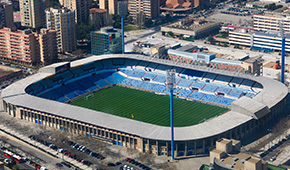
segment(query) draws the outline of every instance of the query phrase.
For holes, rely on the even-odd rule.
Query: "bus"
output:
[[[22,157],[15,154],[7,150],[4,151],[4,156],[7,156],[5,157],[10,158],[14,160],[19,163],[23,163],[24,161],[24,159]]]

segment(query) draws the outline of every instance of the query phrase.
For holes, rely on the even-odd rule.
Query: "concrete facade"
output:
[[[27,27],[35,28],[39,28],[43,26],[45,23],[43,7],[43,3],[42,0],[19,0],[20,11],[21,21],[21,25]]]
[[[12,27],[14,26],[13,17],[13,8],[12,3],[6,2],[0,2],[0,24],[4,27]]]

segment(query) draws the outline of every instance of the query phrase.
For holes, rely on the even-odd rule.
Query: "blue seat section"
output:
[[[215,91],[218,92],[222,92],[226,94],[228,94],[231,90],[233,88],[222,86],[221,86]]]
[[[252,86],[256,88],[261,88],[262,90],[263,86],[259,83],[255,82],[256,83]]]
[[[79,84],[83,85],[81,86],[90,91],[92,91],[98,89],[99,87],[90,81],[88,80],[90,79],[84,78],[80,80],[78,80]]]
[[[140,80],[135,80],[135,79],[128,84],[131,86],[136,87],[140,87],[140,85],[144,82]]]
[[[93,63],[87,63],[89,64],[85,64],[81,66],[84,71],[92,71],[96,68],[95,67]]]
[[[204,84],[205,86],[205,82],[201,81],[197,81],[195,82],[190,86],[195,87],[196,87],[200,89],[203,88]]]
[[[178,93],[178,95],[183,97],[187,97],[193,92],[191,90],[183,89],[181,89]]]
[[[53,90],[50,90],[38,96],[40,97],[52,100],[57,100],[62,97],[64,97],[62,95],[57,92]]]
[[[234,83],[234,84],[238,85],[244,80],[242,78],[238,78],[234,77],[231,81],[230,83]]]
[[[248,92],[244,95],[247,97],[251,97],[251,98],[256,95],[253,93]]]
[[[112,75],[115,81],[115,83],[120,83],[126,78],[116,72],[115,71]]]
[[[193,82],[185,79],[181,79],[181,81],[176,85],[183,87],[189,87],[192,83]]]
[[[96,69],[97,70],[101,70],[103,67],[102,63],[100,61],[96,61],[92,63]]]
[[[178,87],[174,90],[174,93],[176,93],[180,91],[178,90],[182,90]],[[171,92],[166,88],[164,92],[165,93],[169,94]]]
[[[106,79],[109,83],[114,84],[115,82],[110,72],[104,72],[99,74],[102,78]]]
[[[99,76],[97,75],[93,76],[92,76],[88,78],[89,80],[93,82],[93,83],[98,85],[99,87],[103,87],[109,85],[109,83],[107,82]]]
[[[218,104],[230,106],[230,104],[234,101],[236,100],[229,98],[228,98],[221,96],[219,96],[217,100],[214,102]]]
[[[127,75],[131,77],[135,77],[140,78],[146,73],[145,71],[136,69],[134,70],[122,69],[121,71]]]
[[[184,74],[196,77],[202,77],[204,73],[200,71],[187,69],[181,74]]]
[[[250,80],[246,79],[245,78],[241,85],[248,86],[248,87],[252,87],[254,84],[254,82]]]
[[[112,59],[104,59],[106,60],[101,60],[101,61],[103,64],[104,68],[111,68],[113,64],[112,61]]]
[[[165,75],[157,75],[157,77],[152,81],[161,82],[159,83],[163,83],[167,80],[166,79]]]
[[[217,84],[211,83],[206,83],[205,87],[202,89],[203,91],[214,92],[216,92],[214,91],[218,88]]]
[[[231,81],[232,77],[228,76],[220,75],[218,75],[215,80],[221,81],[229,83]]]
[[[235,97],[238,97],[236,98],[240,97],[243,92],[243,90],[236,88],[234,88],[228,95]]]
[[[121,84],[123,84],[127,85],[133,80],[129,78],[126,78],[124,81],[123,80]]]
[[[37,83],[34,83],[30,85],[25,89],[27,93],[28,92],[30,94],[36,94],[44,90],[44,88],[39,82],[35,82]]]
[[[57,101],[65,103],[63,102],[65,102],[69,99],[67,98],[63,96],[64,97],[60,97]]]
[[[146,77],[152,79],[157,75],[149,72],[148,72],[142,77]]]
[[[152,90],[154,91],[163,92],[166,88],[166,86],[165,85],[157,84],[156,83],[156,87],[155,85]]]
[[[71,90],[76,92],[76,93],[80,95],[85,93],[89,91],[85,89],[78,83],[78,82],[82,83],[80,81],[76,81],[74,82],[69,83],[65,86],[67,87],[71,89]]]
[[[200,100],[210,102],[214,102],[218,96],[217,95],[207,94]]]
[[[154,83],[147,82],[143,82],[145,83],[141,85],[140,88],[151,90],[155,85]]]
[[[203,97],[205,93],[194,91],[193,92],[193,93],[187,97],[194,99],[199,100]]]
[[[60,94],[62,94],[70,99],[71,99],[78,96],[77,94],[70,89],[64,86],[61,86],[55,89],[55,91],[56,91]]]
[[[70,70],[77,78],[78,76],[86,74],[86,72],[80,67],[76,67],[78,68],[74,68]]]

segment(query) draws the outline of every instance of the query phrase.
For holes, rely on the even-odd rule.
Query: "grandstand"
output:
[[[146,119],[139,119],[139,115],[135,115],[127,110],[128,104],[120,102],[112,102],[119,106],[113,109],[108,106],[103,109],[96,109],[92,110],[90,102],[97,100],[96,108],[101,106],[99,94],[103,94],[110,99],[117,98],[122,95],[122,100],[126,100],[126,94],[133,90],[135,94],[140,93],[144,96],[150,96],[143,99],[144,104],[152,95],[157,96],[152,98],[166,98],[169,93],[166,87],[166,69],[176,69],[177,73],[176,81],[177,85],[174,93],[176,97],[175,102],[184,103],[189,103],[185,110],[177,114],[185,114],[195,118],[188,118],[184,125],[175,128],[176,150],[176,156],[189,156],[195,154],[205,153],[214,146],[215,141],[221,137],[229,137],[237,139],[243,139],[264,127],[282,113],[285,105],[285,99],[288,92],[285,86],[274,80],[262,77],[253,77],[246,75],[234,75],[229,72],[216,72],[206,67],[196,66],[130,54],[104,55],[96,57],[91,57],[69,63],[58,63],[43,68],[36,74],[19,81],[4,89],[1,95],[4,109],[12,116],[36,123],[64,130],[73,133],[82,133],[99,139],[110,140],[123,146],[137,149],[143,152],[149,151],[157,155],[170,155],[170,130],[160,114],[157,120],[157,112],[151,111],[159,108],[149,105],[138,105],[134,103],[131,107],[141,108],[145,110],[141,117],[148,113]],[[79,101],[81,107],[87,104],[87,108],[80,107],[67,104]],[[222,111],[217,113],[208,108],[218,108]],[[126,91],[119,89],[113,93],[114,89],[119,86]],[[105,92],[110,90],[110,96],[106,96]],[[93,93],[93,97],[84,97]],[[182,116],[177,121],[183,122]],[[230,110],[221,115],[226,109]],[[137,97],[141,102],[143,98]],[[191,121],[196,118],[196,122]]]

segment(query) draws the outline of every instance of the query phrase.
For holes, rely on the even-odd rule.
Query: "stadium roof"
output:
[[[125,118],[116,116],[109,114],[67,104],[30,95],[25,92],[25,88],[29,85],[46,77],[52,75],[52,73],[46,73],[44,68],[42,71],[14,83],[3,90],[1,96],[7,102],[17,106],[57,115],[61,117],[107,128],[127,133],[149,139],[162,140],[170,140],[170,127],[164,127]],[[277,81],[263,77],[254,77],[243,75],[235,75],[231,73],[200,66],[195,66],[182,63],[178,63],[166,60],[162,60],[133,54],[108,54],[110,55],[94,56],[71,62],[71,67],[79,66],[93,61],[111,58],[128,58],[147,61],[167,65],[198,70],[208,72],[213,72],[217,74],[221,74],[231,76],[247,78],[258,82],[263,85],[263,90],[252,99],[261,104],[270,108],[282,100],[287,95],[288,91],[284,85]],[[220,134],[253,119],[253,117],[234,111],[228,111],[227,113],[211,119],[197,125],[185,127],[179,127],[175,128],[175,140],[179,141],[200,139]],[[242,105],[239,107],[247,107],[247,105]],[[57,64],[54,66],[58,66],[61,64]]]

